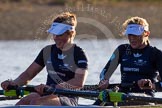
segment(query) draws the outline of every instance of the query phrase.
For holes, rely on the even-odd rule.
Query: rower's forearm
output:
[[[81,78],[75,78],[70,80],[66,82],[67,86],[69,85],[69,88],[78,89],[83,87],[84,83],[83,78],[79,77]]]
[[[20,76],[15,79],[14,82],[15,83],[20,86],[26,85],[32,78],[28,73],[23,72]]]
[[[83,87],[85,83],[88,73],[86,69],[85,72],[81,73],[77,72],[79,73],[76,73],[74,78],[66,82],[64,82],[58,85],[59,87],[60,89],[60,87],[63,88],[74,89],[78,89]]]
[[[81,88],[84,86],[86,79],[88,75],[88,73],[86,69],[85,72],[80,74],[81,73],[79,73],[74,76],[76,77],[72,79],[68,81],[66,82],[70,84],[71,84],[74,89]]]
[[[73,79],[72,79],[66,82],[61,83],[56,86],[56,88],[61,88],[74,89],[78,89],[83,87],[84,83],[82,81],[78,81],[81,79],[77,79],[75,78]]]

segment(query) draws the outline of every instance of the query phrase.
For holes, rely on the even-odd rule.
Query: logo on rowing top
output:
[[[145,60],[139,59],[135,61],[134,60],[134,64],[140,66],[142,66],[146,64],[148,62]]]
[[[66,55],[60,54],[58,54],[58,59],[62,59],[61,60],[65,59]]]
[[[137,57],[141,57],[143,55],[138,53],[135,54],[134,52],[133,56],[137,58]]]

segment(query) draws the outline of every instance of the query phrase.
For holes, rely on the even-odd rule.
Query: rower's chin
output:
[[[57,48],[62,49],[63,49],[64,45],[63,43],[56,43]]]
[[[136,45],[132,45],[130,46],[134,49],[138,49],[138,46]]]

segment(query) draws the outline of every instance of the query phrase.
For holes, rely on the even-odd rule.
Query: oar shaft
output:
[[[6,100],[10,100],[21,99],[18,97],[0,97],[0,101]]]
[[[117,86],[120,87],[125,87],[130,88],[134,86],[136,84],[134,83],[125,83],[119,84],[121,83],[117,83],[113,84],[109,84],[108,89],[111,89]],[[80,90],[99,90],[99,85],[95,84],[97,85],[84,85],[84,87]]]
[[[45,94],[50,94],[54,93],[54,94],[69,95],[77,96],[86,97],[96,97],[100,94],[99,93],[98,91],[93,91],[87,90],[89,91],[83,90],[79,90],[63,89],[56,89],[52,88],[50,89],[46,89],[44,90]],[[34,86],[29,86],[25,87],[19,87],[15,90],[3,91],[5,90],[0,90],[0,95],[11,96],[19,96],[23,97],[25,95],[29,94],[31,92],[36,92],[34,88]],[[12,87],[9,88],[12,89]]]
[[[48,89],[44,92],[46,93],[49,94],[55,93],[53,94],[68,95],[74,96],[87,97],[97,97],[102,100],[103,98],[105,102],[114,102],[131,101],[138,101],[153,102],[160,103],[161,105],[162,101],[162,98],[147,97],[135,96],[131,96],[121,92],[113,92],[108,90],[100,91],[102,92],[97,91],[83,90],[78,90],[62,89],[56,89],[50,88],[52,89]],[[29,94],[31,92],[35,92],[34,86],[28,86],[30,87],[26,86],[28,87],[17,87],[16,90],[9,90],[8,92],[1,90],[0,89],[0,93],[1,95],[10,96],[21,96]],[[9,88],[12,89],[12,88],[13,87]]]
[[[98,88],[99,90],[98,85],[84,85],[84,87],[80,90],[98,90]]]
[[[15,96],[19,95],[23,96],[24,95],[29,93],[26,93],[27,91],[32,92],[36,92],[34,88],[34,86],[21,87],[15,86],[8,86],[8,90],[10,91],[7,92],[3,90],[0,90],[0,95],[11,96]],[[99,90],[98,85],[86,85],[80,90],[83,91],[88,91],[86,90],[90,91],[94,91]],[[116,86],[121,84],[111,84],[109,85],[111,88]]]
[[[135,86],[135,83],[121,83],[123,84],[119,83],[114,83],[116,84],[109,84],[108,88],[106,89],[110,89],[113,88],[117,86],[120,88],[120,87],[124,87],[131,88]],[[84,85],[84,87],[80,90],[99,90],[99,85],[95,84],[97,85]]]
[[[55,94],[68,95],[76,96],[85,97],[98,97],[99,93],[98,91],[91,91],[77,90],[68,90],[64,89],[66,90],[60,89],[57,89],[49,91],[50,94],[52,92]],[[54,91],[55,92],[53,92],[53,91]]]
[[[128,101],[126,100],[131,101],[136,101],[134,102],[138,101],[141,102],[139,101],[150,102],[157,103],[161,104],[162,102],[162,98],[149,97],[135,96],[126,96],[125,94],[124,99],[124,100]]]

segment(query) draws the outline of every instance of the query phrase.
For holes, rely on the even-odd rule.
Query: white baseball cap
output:
[[[69,24],[58,23],[54,22],[49,29],[49,30],[46,31],[52,34],[55,34],[57,36],[58,34],[58,36],[63,34],[64,33],[68,30],[73,31],[75,31],[75,26],[67,25]]]
[[[142,35],[144,31],[149,31],[149,30],[148,26],[145,26],[137,24],[129,24],[126,29],[125,31],[125,35],[128,36],[130,34],[137,35],[138,36]]]

